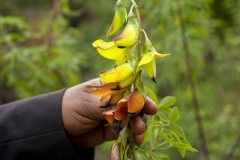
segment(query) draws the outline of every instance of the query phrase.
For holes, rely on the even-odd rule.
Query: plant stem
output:
[[[137,160],[136,157],[135,143],[134,140],[134,134],[131,128],[129,126],[129,132],[130,134],[129,139],[131,147],[132,154],[133,158],[133,160]]]
[[[46,52],[48,56],[49,61],[52,61],[53,57],[54,58],[52,54],[52,50],[54,43],[53,29],[53,25],[58,13],[58,9],[59,11],[61,1],[59,0],[54,0],[53,3],[53,5],[49,15],[49,22],[45,37],[45,41],[47,48],[47,52]],[[61,85],[66,86],[66,82],[64,78],[63,78],[61,74],[57,69],[54,69],[52,70],[53,72],[57,77]]]
[[[192,96],[192,103],[194,111],[198,129],[199,137],[201,145],[201,149],[205,158],[205,159],[209,159],[209,153],[207,147],[207,142],[205,136],[202,120],[201,114],[200,113],[200,109],[198,101],[196,87],[192,76],[193,68],[191,61],[192,62],[189,50],[189,46],[186,35],[185,30],[185,24],[182,15],[181,10],[179,2],[177,8],[178,15],[180,19],[180,26],[182,42],[183,47],[185,54],[185,61],[187,69],[187,74],[190,87]]]

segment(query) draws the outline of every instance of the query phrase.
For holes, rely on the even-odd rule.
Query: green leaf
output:
[[[160,102],[158,106],[160,107],[158,108],[164,108],[172,106],[176,101],[176,98],[172,96],[167,96],[163,98]]]
[[[162,132],[160,130],[159,132],[160,136],[170,144],[172,143],[170,138]]]
[[[168,117],[166,118],[168,118],[171,111],[171,109],[169,108],[161,108],[158,113],[162,115],[164,114],[164,118]]]
[[[170,127],[173,131],[174,130],[177,134],[181,136],[181,138],[185,139],[185,135],[182,129],[179,125],[175,124],[171,124]]]
[[[157,104],[160,103],[158,101],[158,97],[157,96],[153,90],[145,86],[145,90],[146,90],[149,97]]]
[[[119,136],[118,139],[121,139],[121,142],[125,150],[127,140],[129,135],[128,130],[127,124],[121,131]]]
[[[172,142],[171,145],[172,146],[182,149],[188,150],[193,152],[197,152],[197,150],[189,145],[179,142]]]
[[[150,146],[151,147],[153,148],[156,143],[157,139],[158,139],[159,129],[158,127],[152,127],[151,135],[151,139]]]
[[[169,116],[169,120],[170,124],[172,124],[176,122],[178,118],[179,119],[180,118],[179,113],[178,107],[174,107],[171,111]]]
[[[147,121],[147,126],[161,126],[161,122],[159,121]]]
[[[176,132],[172,131],[171,130],[172,136],[176,141],[181,142],[181,141],[178,134]]]
[[[178,148],[178,150],[181,156],[184,157],[185,157],[186,151],[185,149]]]

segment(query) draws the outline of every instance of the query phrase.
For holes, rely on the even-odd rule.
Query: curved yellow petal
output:
[[[154,60],[154,57],[152,53],[150,52],[149,52],[145,54],[141,59],[138,65],[139,66],[144,65],[148,63],[149,63]]]
[[[138,37],[138,34],[136,30],[133,26],[129,25],[127,25],[124,30],[119,36],[114,39],[114,43],[118,46],[132,46],[136,41]]]
[[[152,60],[151,62],[144,65],[144,66],[149,77],[155,82],[156,82],[156,67],[155,60]]]
[[[104,57],[112,60],[121,60],[125,59],[127,54],[128,54],[129,50],[129,48],[119,48],[116,46],[114,46],[108,49],[103,49],[99,47],[96,48],[97,52]]]
[[[113,47],[115,45],[114,42],[106,42],[100,39],[97,40],[92,43],[93,47],[100,47],[102,49],[107,49]]]
[[[154,53],[154,58],[162,58],[167,56],[171,54],[166,54]]]
[[[125,46],[123,47],[131,46],[137,41],[138,37],[138,33],[139,25],[137,19],[133,16],[135,15],[133,15],[130,20],[129,20],[122,33],[114,39],[114,43],[118,46]]]
[[[113,68],[112,69],[100,72],[99,75],[103,83],[104,82],[120,82],[124,80],[132,73],[134,69],[131,67],[129,63],[125,63],[121,65]]]
[[[127,18],[127,11],[125,7],[123,5],[121,1],[122,0],[118,0],[117,2],[117,6],[114,17],[112,21],[111,25],[106,35],[106,37],[108,37],[112,35],[118,31],[123,25]]]
[[[96,47],[97,52],[104,57],[109,59],[116,60],[121,60],[125,59],[128,52],[129,52],[129,48],[123,47],[118,47],[113,43],[115,42],[106,42],[100,39],[95,41],[94,41],[92,45],[95,47]]]

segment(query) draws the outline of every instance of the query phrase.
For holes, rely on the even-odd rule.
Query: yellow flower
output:
[[[138,37],[139,25],[137,20],[132,12],[132,10],[129,14],[129,20],[127,24],[121,34],[114,39],[114,43],[118,46],[129,47],[133,45],[137,41]]]
[[[125,7],[123,5],[121,1],[122,0],[118,0],[117,2],[117,6],[113,20],[109,29],[106,35],[106,37],[108,37],[112,35],[118,31],[123,25],[124,23],[127,19],[127,11]]]
[[[144,31],[145,35],[145,42],[143,50],[144,54],[145,53],[142,57],[138,65],[138,67],[142,66],[143,64],[149,77],[155,82],[156,82],[156,68],[155,59],[158,58],[162,58],[171,54],[162,54],[158,53],[154,47],[153,48],[152,44],[148,38],[145,32]]]
[[[131,67],[129,63],[125,63],[121,65],[120,65],[109,70],[103,71],[99,73],[100,79],[101,77],[102,82],[120,82],[124,80],[132,73],[134,69]]]
[[[106,42],[100,39],[95,41],[94,41],[92,45],[96,48],[97,52],[104,57],[112,60],[121,60],[125,59],[128,52],[129,52],[129,48],[127,47],[118,47],[113,43],[115,42]]]

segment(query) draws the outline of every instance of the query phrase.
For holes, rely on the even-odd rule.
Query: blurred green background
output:
[[[169,95],[176,97],[181,117],[178,123],[183,129],[192,146],[198,149],[197,153],[187,152],[186,157],[182,158],[175,148],[163,152],[174,160],[182,159],[191,160],[207,159],[216,160],[222,159],[235,160],[240,159],[240,121],[239,117],[240,109],[240,103],[238,99],[240,95],[240,1],[234,0],[136,0],[140,10],[142,19],[142,25],[156,49],[161,53],[171,53],[171,55],[163,59],[157,60],[157,85],[145,77],[144,83],[156,92],[160,99]],[[105,59],[98,54],[92,46],[93,41],[100,38],[110,41],[105,36],[114,14],[116,1],[112,0],[97,1],[89,0],[34,0],[7,0],[0,3],[0,104],[49,92],[68,87],[96,77],[98,72],[112,67],[114,62]],[[96,160],[108,159],[109,145],[107,143],[97,147],[96,154]],[[131,0],[122,0],[129,10],[131,4]]]

